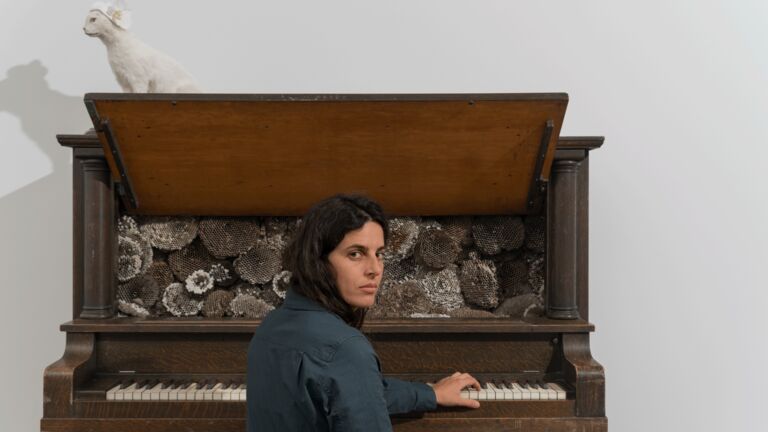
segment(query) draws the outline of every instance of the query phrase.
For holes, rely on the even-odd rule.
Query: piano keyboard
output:
[[[481,390],[470,388],[461,391],[460,393],[463,398],[477,400],[566,400],[566,390],[556,383],[534,382],[495,381],[497,382],[488,382],[481,386]]]
[[[106,392],[106,399],[112,401],[246,401],[246,384],[237,382],[217,382],[212,380],[195,382],[185,381],[181,382],[150,380],[135,382],[125,381],[115,385]],[[529,381],[518,382],[514,381],[496,381],[484,383],[481,389],[467,388],[461,391],[461,397],[468,399],[484,401],[517,400],[566,400],[566,389],[555,383],[547,383],[540,381],[533,382]]]
[[[106,394],[106,399],[117,401],[246,401],[246,388],[245,384],[234,382],[215,382],[211,381],[193,382],[162,382],[156,381],[128,382],[123,382],[109,389]]]

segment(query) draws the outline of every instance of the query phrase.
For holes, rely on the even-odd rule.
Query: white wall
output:
[[[768,188],[761,172],[768,157],[768,128],[763,120],[768,100],[768,3],[759,0],[551,1],[233,1],[207,2],[134,0],[134,32],[150,44],[175,56],[212,92],[569,92],[571,99],[562,135],[605,135],[605,146],[592,154],[590,250],[591,321],[598,327],[592,338],[593,355],[607,368],[607,414],[612,431],[759,431],[767,380],[762,367],[768,359],[765,336],[767,296]],[[69,319],[71,303],[71,153],[54,142],[55,133],[80,133],[90,126],[81,101],[85,92],[118,91],[99,41],[85,37],[80,29],[90,1],[1,1],[0,6],[0,265],[3,389],[0,393],[0,431],[34,431],[42,414],[42,371],[63,353],[64,339],[57,326]]]

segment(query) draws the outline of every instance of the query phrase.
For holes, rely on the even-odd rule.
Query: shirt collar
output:
[[[282,306],[289,309],[300,310],[309,310],[330,312],[326,308],[317,302],[297,292],[291,288],[289,288],[286,293],[286,297]]]

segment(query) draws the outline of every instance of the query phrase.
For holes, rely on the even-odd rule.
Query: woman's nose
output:
[[[375,256],[368,260],[367,275],[375,277],[379,275],[383,272],[383,264],[379,258]]]

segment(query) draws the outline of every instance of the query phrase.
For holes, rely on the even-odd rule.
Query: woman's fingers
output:
[[[471,386],[478,390],[481,390],[481,386],[477,380],[473,377],[469,376],[462,378],[463,388],[467,386]]]

